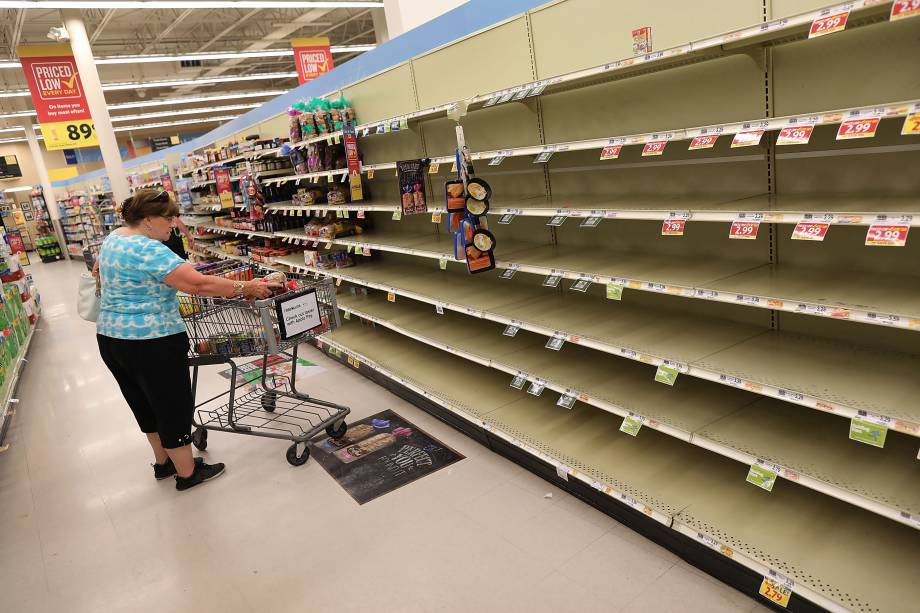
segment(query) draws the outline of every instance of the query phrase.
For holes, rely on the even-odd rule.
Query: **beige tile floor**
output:
[[[761,605],[705,575],[629,529],[469,439],[349,370],[307,349],[326,371],[302,381],[310,392],[350,404],[357,419],[387,408],[395,410],[467,456],[464,461],[360,507],[313,461],[296,468],[285,463],[285,442],[212,432],[207,458],[228,463],[226,475],[194,491],[176,493],[172,481],[156,482],[152,478],[148,448],[96,351],[93,326],[77,318],[74,305],[80,263],[61,262],[29,267],[42,293],[44,311],[19,391],[20,407],[7,440],[10,449],[0,454],[0,611],[15,613],[55,611],[82,612],[197,611],[206,612],[367,611],[579,611],[660,611],[741,612],[766,610]],[[226,382],[211,372],[202,384],[218,392]]]

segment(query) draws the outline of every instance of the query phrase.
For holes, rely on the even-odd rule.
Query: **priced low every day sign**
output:
[[[53,150],[98,146],[98,141],[70,44],[20,45],[17,50],[37,114],[46,149]]]

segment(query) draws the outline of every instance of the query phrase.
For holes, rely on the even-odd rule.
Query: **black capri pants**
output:
[[[194,401],[188,363],[189,340],[185,332],[155,339],[132,340],[118,339],[97,334],[97,341],[102,359],[115,378],[127,403],[131,409],[142,432],[147,433],[158,433],[163,447],[167,449],[174,449],[190,443]]]

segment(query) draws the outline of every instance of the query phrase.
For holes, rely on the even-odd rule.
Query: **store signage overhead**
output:
[[[328,37],[318,37],[316,38],[296,38],[291,40],[291,44],[294,51],[295,64],[298,75],[299,83],[303,84],[312,80],[333,69],[334,65]]]
[[[16,48],[30,91],[39,122],[46,149],[55,150],[98,146],[98,140],[71,48],[69,44],[49,44],[45,45],[24,45]]]

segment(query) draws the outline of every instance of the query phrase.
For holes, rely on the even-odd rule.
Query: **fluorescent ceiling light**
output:
[[[34,190],[32,186],[21,186],[19,187],[4,189],[3,192],[15,192],[30,191]]]
[[[206,113],[217,113],[231,111],[251,109],[260,106],[259,102],[250,104],[230,105],[213,107],[176,110],[169,110],[150,113],[120,116],[110,116],[111,122],[117,122],[140,119],[159,117],[169,117],[181,115],[190,115]]]
[[[95,59],[96,65],[121,64],[156,63],[173,62],[188,60],[202,60],[200,61],[276,57],[293,57],[293,49],[280,49],[278,50],[261,50],[251,51],[175,54],[122,56],[100,57]],[[356,53],[368,51],[376,48],[376,44],[367,44],[365,45],[352,45],[332,46],[330,51],[334,54]],[[13,60],[0,61],[0,69],[9,68],[21,68],[21,62]]]
[[[269,0],[116,0],[74,1],[46,0],[1,0],[0,8],[24,9],[62,9],[75,8],[86,9],[90,8],[105,9],[190,9],[245,8],[257,8],[261,9],[272,8],[378,8],[382,9],[384,5],[382,1],[303,1]]]
[[[279,72],[275,73],[263,73],[252,75],[244,75],[221,77],[210,77],[195,79],[130,82],[121,82],[102,84],[102,91],[114,91],[134,89],[147,89],[165,87],[194,86],[218,83],[250,81],[268,79],[297,78],[297,72]],[[9,97],[25,97],[30,96],[29,90],[15,90],[13,91],[0,92],[0,98]]]
[[[218,122],[236,119],[239,115],[229,115],[210,118],[202,118],[150,124],[144,124],[128,126],[121,126],[113,128],[115,132],[135,130],[142,130],[163,127],[168,127],[193,124],[198,123],[207,123]]]

